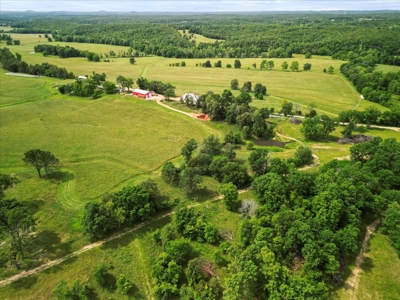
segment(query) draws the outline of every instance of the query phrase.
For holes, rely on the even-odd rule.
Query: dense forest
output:
[[[83,15],[77,14],[49,14],[31,13],[21,14],[5,13],[2,17],[4,23],[13,27],[13,32],[26,33],[51,33],[55,41],[110,44],[128,46],[140,51],[142,55],[155,55],[180,58],[243,57],[291,57],[292,53],[308,53],[322,55],[353,52],[359,53],[372,49],[380,52],[376,62],[388,64],[400,65],[400,37],[397,13],[363,13],[335,14],[327,13],[298,14],[277,13],[241,14],[237,15],[223,14],[216,16],[212,14],[176,14],[166,15],[129,13],[116,15],[100,14]],[[193,34],[200,34],[206,37],[220,40],[213,43],[196,43]],[[176,30],[183,30],[188,34],[182,35]]]

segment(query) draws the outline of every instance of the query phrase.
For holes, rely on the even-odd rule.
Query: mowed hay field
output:
[[[99,99],[95,101],[58,95],[43,101],[38,101],[21,105],[14,105],[1,108],[1,121],[0,134],[2,138],[0,164],[2,169],[12,174],[13,168],[23,168],[22,154],[31,149],[44,149],[50,151],[60,160],[64,167],[71,170],[75,175],[77,183],[75,189],[79,199],[92,199],[111,189],[115,185],[129,177],[156,169],[166,161],[180,154],[180,148],[191,138],[201,140],[204,136],[196,121],[186,116],[165,109],[153,102],[148,102],[131,97],[116,95]],[[45,86],[39,90],[47,89],[44,93],[50,93],[56,88],[46,88],[46,78],[36,79],[18,77],[21,87],[25,82],[34,81],[40,86]],[[2,82],[7,86],[15,83],[15,77],[3,77]],[[12,82],[7,81],[11,78]]]
[[[136,79],[141,76],[145,76],[148,80],[158,80],[171,83],[176,86],[177,96],[189,91],[201,94],[211,91],[218,93],[222,93],[224,89],[230,89],[230,81],[237,78],[241,87],[245,81],[251,81],[254,85],[259,82],[267,86],[269,96],[263,101],[255,102],[257,107],[273,107],[278,110],[283,99],[297,103],[305,110],[310,103],[316,103],[318,112],[333,116],[347,109],[357,109],[362,100],[352,85],[341,74],[339,69],[343,61],[333,60],[329,57],[314,56],[310,59],[305,59],[303,55],[296,55],[289,59],[267,59],[273,60],[275,65],[274,70],[262,71],[258,69],[262,58],[252,58],[240,59],[242,65],[241,69],[225,68],[228,63],[233,66],[235,58],[210,59],[212,65],[221,59],[223,68],[203,68],[195,65],[203,63],[208,59],[181,59],[158,57],[137,57],[135,65],[129,64],[128,58],[109,58],[110,62],[91,63],[85,58],[73,58],[61,59],[57,56],[44,57],[41,53],[29,54],[37,43],[48,43],[44,37],[40,38],[35,34],[12,34],[12,37],[21,40],[21,46],[9,46],[11,51],[20,53],[28,64],[47,62],[63,67],[77,75],[89,75],[94,71],[98,73],[106,73],[108,80],[114,81],[118,75]],[[111,50],[117,53],[127,51],[128,47],[109,45],[54,42],[50,44],[63,46],[68,45],[83,50],[92,51],[96,53],[107,53]],[[298,72],[282,71],[281,67],[282,61],[287,61],[290,65],[292,61],[298,61],[301,69],[307,61],[312,64],[312,70]],[[186,61],[186,67],[172,67],[168,65],[182,61]],[[323,73],[323,69],[332,66],[336,69],[334,74]],[[252,63],[256,63],[257,69],[253,68]],[[364,108],[368,106],[368,101]]]

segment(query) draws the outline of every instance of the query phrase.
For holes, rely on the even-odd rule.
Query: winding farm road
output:
[[[89,244],[78,250],[61,258],[54,260],[48,262],[38,267],[15,275],[6,279],[0,281],[0,287],[11,283],[28,276],[41,272],[45,270],[61,263],[73,257],[75,257],[92,249],[100,246],[112,240],[119,238],[132,232],[136,231],[141,228],[156,221],[172,215],[176,212],[171,212],[165,213],[155,218],[145,222],[143,222],[127,230],[124,230],[109,237],[103,240],[99,241]],[[189,208],[207,204],[221,199],[224,197],[220,195],[210,200],[196,204],[188,206]],[[250,190],[251,188],[240,190],[238,192],[239,194],[244,193]]]

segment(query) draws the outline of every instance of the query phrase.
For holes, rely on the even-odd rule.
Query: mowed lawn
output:
[[[151,56],[147,57],[138,57],[135,64],[131,66],[127,57],[119,58],[109,58],[110,62],[91,63],[85,58],[73,58],[61,59],[57,56],[44,57],[41,53],[29,54],[37,43],[48,43],[44,37],[40,38],[35,34],[12,34],[13,38],[21,40],[21,46],[9,46],[12,52],[17,52],[21,54],[23,60],[30,64],[48,62],[67,69],[78,75],[90,75],[94,71],[98,73],[106,73],[108,80],[115,81],[118,74],[135,80],[142,75],[151,80],[158,80],[171,83],[176,86],[177,96],[189,91],[201,94],[211,91],[218,93],[222,93],[224,89],[230,89],[230,83],[232,79],[238,79],[240,88],[246,80],[254,84],[261,83],[267,86],[269,96],[263,101],[257,102],[257,107],[265,106],[279,109],[282,99],[298,103],[305,112],[307,106],[312,102],[316,103],[318,112],[336,116],[342,110],[357,108],[361,101],[360,96],[354,88],[340,72],[340,66],[344,61],[333,60],[329,57],[314,56],[310,59],[305,59],[303,55],[296,55],[292,58],[286,59],[273,58],[275,66],[273,70],[263,71],[259,69],[262,58],[250,58],[240,59],[242,65],[241,69],[225,68],[228,63],[233,66],[235,58],[210,59],[212,65],[221,59],[223,68],[205,68],[197,66],[203,63],[208,59],[180,59]],[[68,45],[82,50],[86,50],[104,54],[112,50],[117,54],[128,50],[128,47],[108,45],[56,42],[50,44],[64,46]],[[300,66],[300,72],[282,71],[281,65],[284,60],[290,64],[294,61],[298,61]],[[186,61],[186,67],[173,67],[168,65],[182,61]],[[323,73],[323,69],[332,66],[336,69],[334,74]],[[303,66],[307,62],[313,64],[310,71],[301,71]],[[251,64],[256,63],[256,70]]]

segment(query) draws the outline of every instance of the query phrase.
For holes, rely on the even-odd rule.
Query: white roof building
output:
[[[193,102],[193,104],[196,104],[200,97],[200,96],[194,93],[190,92],[188,93],[186,93],[180,98],[184,101],[186,101],[186,99],[191,99]]]

